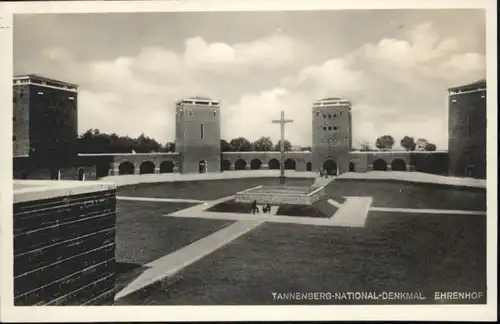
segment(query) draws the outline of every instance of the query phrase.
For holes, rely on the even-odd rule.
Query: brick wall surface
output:
[[[115,189],[98,192],[18,203],[14,204],[13,218],[14,226],[14,302],[15,306],[38,305],[111,305],[114,299],[115,267],[115,238],[116,206]]]

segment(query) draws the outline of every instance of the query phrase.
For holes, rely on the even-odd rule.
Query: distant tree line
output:
[[[168,143],[164,146],[156,141],[156,140],[142,134],[136,138],[125,136],[119,136],[114,133],[110,134],[102,133],[97,129],[89,129],[77,139],[77,151],[80,153],[130,153],[134,152],[139,153],[162,152],[167,152],[173,149]]]
[[[221,139],[221,150],[225,152],[234,152],[257,151],[280,151],[281,143],[281,139],[275,145],[269,137],[263,136],[253,142],[251,142],[247,139],[243,137],[239,137],[231,140],[228,142],[227,140]],[[284,140],[284,151],[291,151],[293,147],[289,140]],[[300,147],[300,151],[311,151],[311,146]]]
[[[175,142],[168,142],[164,144],[159,143],[154,139],[143,134],[135,138],[127,136],[120,136],[114,133],[110,134],[102,133],[97,129],[89,129],[85,133],[78,137],[76,148],[79,153],[127,153],[176,152]],[[228,141],[223,138],[220,142],[222,152],[268,151],[280,151],[281,140],[274,144],[269,137],[263,136],[252,142],[242,136]],[[436,151],[436,145],[421,138],[415,140],[414,137],[404,136],[400,141],[401,147],[408,151],[413,151],[417,150],[426,151]],[[364,151],[391,150],[395,143],[394,137],[390,135],[384,135],[377,138],[375,142],[376,149],[373,149],[370,143],[366,141],[359,142],[360,151]],[[284,145],[285,151],[291,151],[293,147],[289,140],[285,140]],[[310,146],[299,147],[301,151],[312,151]]]
[[[436,151],[436,145],[427,141],[426,139],[420,138],[416,140],[412,137],[408,136],[404,136],[400,141],[401,147],[407,151],[413,151],[417,150],[422,151]],[[375,147],[379,150],[383,151],[392,149],[395,143],[394,137],[390,135],[384,135],[377,138],[375,142]],[[359,142],[361,148],[360,151],[377,151],[372,148],[370,143],[366,141]]]
[[[137,138],[126,136],[120,136],[114,133],[110,134],[102,133],[97,129],[88,129],[85,133],[78,137],[76,148],[78,153],[128,153],[175,152],[175,142],[168,142],[163,145],[154,139],[142,134]],[[221,139],[221,150],[227,152],[254,151],[280,151],[280,140],[274,145],[270,138],[264,136],[252,142],[242,136],[228,141]],[[290,151],[293,147],[289,140],[284,140],[284,146],[286,151]],[[303,151],[311,150],[310,146],[299,148]]]

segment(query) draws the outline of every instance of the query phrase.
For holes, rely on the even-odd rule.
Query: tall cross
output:
[[[284,170],[285,158],[285,148],[284,144],[285,140],[285,124],[287,123],[291,123],[294,121],[289,119],[285,119],[285,112],[281,110],[281,118],[278,120],[273,120],[272,123],[279,123],[281,127],[281,131],[280,152],[280,183],[283,184],[285,183],[285,174]]]

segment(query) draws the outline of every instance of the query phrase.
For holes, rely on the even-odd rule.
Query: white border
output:
[[[396,1],[368,0],[308,1],[249,0],[173,1],[96,1],[9,3],[0,3],[0,101],[0,107],[11,107],[13,67],[12,35],[12,13],[90,13],[115,12],[250,11],[310,10],[341,9],[402,9],[485,8],[487,19],[487,82],[489,90],[487,94],[488,106],[488,193],[488,265],[487,296],[489,305],[435,306],[315,306],[192,306],[79,307],[40,307],[18,308],[12,307],[12,267],[6,266],[12,263],[12,217],[8,217],[12,212],[12,158],[6,153],[0,155],[2,171],[0,175],[1,183],[0,207],[1,223],[1,277],[0,285],[2,289],[0,315],[2,321],[22,321],[26,322],[47,321],[59,322],[76,321],[214,321],[241,320],[449,320],[496,320],[497,288],[497,207],[496,203],[497,155],[497,89],[496,0],[412,0]],[[8,151],[11,146],[12,122],[12,113],[10,109],[0,109],[0,121],[4,124],[0,128],[0,145]]]

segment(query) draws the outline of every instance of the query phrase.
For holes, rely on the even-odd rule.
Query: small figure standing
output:
[[[254,200],[251,205],[252,213],[252,214],[256,214],[257,210],[257,202],[258,201]]]
[[[267,213],[271,213],[271,207],[270,203],[267,203],[265,208],[266,208]]]

